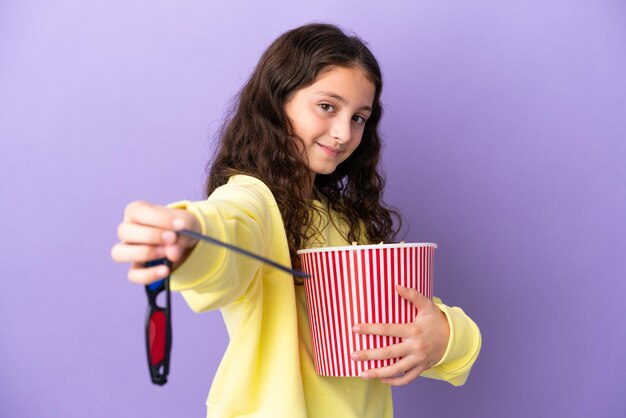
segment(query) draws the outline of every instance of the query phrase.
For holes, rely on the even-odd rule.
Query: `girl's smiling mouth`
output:
[[[318,142],[315,143],[320,146],[320,147],[326,154],[331,156],[336,157],[340,154],[341,150],[335,149],[329,146],[324,145]]]

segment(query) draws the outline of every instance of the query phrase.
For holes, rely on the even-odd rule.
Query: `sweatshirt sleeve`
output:
[[[430,369],[422,373],[422,377],[444,380],[455,386],[460,386],[464,384],[468,377],[472,366],[476,360],[480,351],[482,341],[480,331],[478,327],[473,320],[466,315],[463,310],[457,307],[448,307],[438,298],[433,298],[433,302],[438,306],[447,317],[450,329],[450,334],[448,346],[441,360]]]
[[[172,290],[181,292],[186,301],[194,311],[199,312],[220,308],[237,301],[253,284],[260,274],[260,263],[256,260],[205,242],[198,242],[188,257],[171,275],[171,286]],[[270,248],[267,223],[268,223],[267,204],[262,191],[258,186],[234,182],[218,188],[207,200],[198,202],[179,202],[169,206],[188,210],[198,218],[203,234],[240,247],[257,254],[264,255],[266,249]]]

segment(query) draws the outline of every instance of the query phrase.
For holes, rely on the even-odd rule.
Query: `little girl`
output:
[[[165,207],[146,202],[130,202],[118,230],[120,242],[112,248],[113,260],[132,263],[127,278],[138,284],[149,284],[171,273],[166,265],[144,268],[144,262],[165,257],[172,261],[171,289],[180,291],[194,312],[221,309],[230,339],[207,400],[208,417],[330,418],[392,417],[391,385],[405,385],[419,376],[445,380],[454,385],[463,385],[480,350],[481,338],[477,326],[461,309],[448,307],[436,298],[432,301],[413,290],[398,287],[398,294],[419,307],[413,324],[358,324],[353,332],[401,337],[401,343],[380,349],[353,352],[354,361],[402,357],[396,364],[366,371],[361,377],[322,377],[315,374],[303,285],[288,274],[223,248],[179,236],[175,231],[188,229],[234,244],[283,264],[299,267],[297,249],[324,246],[394,242],[394,212],[382,205],[383,180],[378,167],[382,142],[377,128],[381,117],[381,71],[375,58],[363,42],[331,25],[310,24],[285,32],[267,49],[239,96],[237,107],[221,132],[221,140],[207,180],[207,201],[181,202]]]

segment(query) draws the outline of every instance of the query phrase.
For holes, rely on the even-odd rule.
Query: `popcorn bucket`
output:
[[[353,325],[361,323],[404,323],[413,322],[418,310],[409,302],[399,296],[395,288],[397,284],[417,290],[427,297],[432,299],[434,250],[438,245],[431,243],[401,243],[397,244],[359,245],[301,250],[297,252],[302,262],[302,269],[312,276],[304,281],[309,319],[309,324],[314,355],[314,362],[317,374],[323,376],[359,376],[363,371],[373,368],[388,366],[396,362],[399,358],[381,360],[353,361],[349,355],[354,351],[388,346],[402,341],[400,337],[355,334],[352,330]]]

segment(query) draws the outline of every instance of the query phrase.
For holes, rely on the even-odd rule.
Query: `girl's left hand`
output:
[[[354,326],[353,331],[360,334],[368,334],[401,337],[403,342],[382,348],[358,351],[352,352],[352,359],[357,361],[390,359],[401,357],[399,361],[389,366],[367,370],[360,376],[366,379],[381,378],[382,382],[395,386],[405,385],[417,378],[420,374],[440,361],[446,351],[450,332],[446,316],[434,303],[416,290],[397,286],[396,290],[401,297],[409,301],[418,309],[418,313],[412,323],[400,324],[358,324]]]

